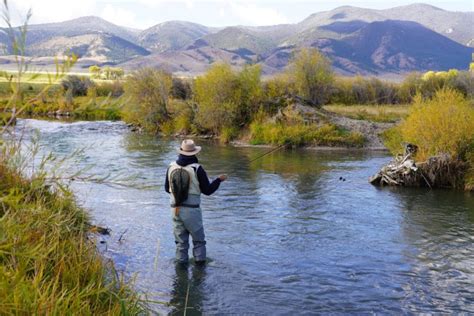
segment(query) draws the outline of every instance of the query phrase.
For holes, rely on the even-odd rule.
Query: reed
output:
[[[88,231],[89,223],[87,214],[76,203],[71,192],[65,187],[55,190],[46,183],[45,176],[39,173],[27,178],[18,172],[7,159],[12,158],[2,154],[0,162],[0,313],[6,315],[31,315],[46,314],[59,315],[82,314],[94,315],[109,314],[138,314],[146,312],[144,305],[138,296],[114,269],[112,264],[100,256],[94,243],[94,239]]]

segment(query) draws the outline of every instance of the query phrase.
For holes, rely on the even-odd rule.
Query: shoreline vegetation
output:
[[[84,210],[76,204],[73,194],[63,186],[54,190],[46,180],[46,173],[37,173],[27,179],[6,159],[11,158],[2,154],[0,162],[0,276],[0,309],[2,314],[52,314],[56,315],[79,314],[136,315],[147,311],[140,297],[122,277],[118,275],[112,263],[103,258],[96,247],[88,217]]]
[[[452,107],[450,111],[461,111],[461,104],[468,104],[462,109],[465,116],[472,111],[474,104],[474,68],[465,71],[455,70],[409,74],[402,82],[396,83],[358,76],[352,78],[336,76],[328,59],[316,49],[302,49],[293,57],[285,72],[265,80],[261,78],[261,68],[257,65],[248,65],[238,71],[227,64],[216,63],[204,74],[195,78],[179,78],[161,70],[144,68],[126,75],[121,72],[113,81],[93,80],[102,70],[98,67],[91,67],[91,76],[70,75],[64,78],[45,93],[41,93],[41,84],[27,83],[24,87],[24,96],[27,100],[29,95],[36,95],[24,110],[24,114],[32,116],[56,116],[86,119],[122,120],[133,126],[131,130],[166,136],[182,137],[186,135],[217,139],[223,143],[300,147],[388,149],[397,156],[407,142],[416,144],[421,150],[439,142],[434,138],[419,140],[399,131],[409,130],[416,117],[423,115],[416,132],[422,136],[424,130],[437,130],[430,116],[436,116],[436,106],[421,114],[416,109],[440,97],[440,93],[456,93],[455,99],[444,98]],[[469,131],[464,133],[462,141],[458,132],[464,125],[450,120],[438,120],[436,124],[453,124],[451,129],[445,129],[442,136],[454,134],[453,142],[469,143],[474,137]],[[466,153],[450,152],[452,158],[467,162],[471,165],[470,154],[472,147],[467,146]],[[438,144],[432,155],[444,154],[444,146],[450,144]],[[8,95],[8,90],[0,84],[0,107],[4,102],[1,95]],[[414,156],[416,161],[427,158]]]
[[[39,148],[36,138],[27,141],[17,133],[14,127],[17,118],[29,111],[33,114],[40,113],[39,105],[44,106],[44,111],[51,111],[45,99],[57,97],[61,91],[56,83],[62,80],[76,61],[75,55],[57,62],[56,74],[43,75],[41,84],[30,83],[42,76],[28,70],[28,63],[24,56],[28,22],[31,15],[29,11],[22,26],[14,28],[11,23],[8,0],[3,2],[2,19],[7,26],[4,30],[15,56],[17,73],[1,73],[6,81],[0,83],[0,314],[11,315],[70,315],[74,314],[89,315],[126,315],[149,314],[147,302],[134,290],[132,282],[116,271],[112,261],[103,258],[95,244],[97,227],[92,226],[85,210],[77,204],[73,194],[66,185],[56,178],[46,166],[53,165],[57,168],[66,158],[58,159],[51,154],[36,158]],[[110,110],[98,111],[105,117],[110,117]],[[80,171],[76,170],[74,176],[80,176]],[[68,97],[66,103],[72,99]]]

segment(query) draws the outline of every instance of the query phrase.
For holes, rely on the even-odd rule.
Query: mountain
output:
[[[160,52],[175,51],[183,48],[191,44],[196,40],[213,32],[214,29],[198,24],[189,22],[179,21],[169,21],[156,25],[141,32],[138,37],[138,43],[147,49],[154,52]]]
[[[401,6],[389,9],[381,10],[368,9],[349,6],[343,6],[330,11],[321,12],[313,14],[298,24],[298,26],[302,33],[311,32],[315,30],[321,30],[328,29],[323,26],[335,25],[342,23],[351,23],[354,21],[366,22],[367,23],[388,20],[399,20],[416,22],[461,44],[467,46],[474,46],[474,30],[473,26],[474,16],[474,12],[454,12],[448,11],[426,4],[412,4],[405,6]]]
[[[264,73],[270,74],[282,71],[296,51],[304,47],[316,47],[330,58],[337,72],[344,74],[364,74],[381,75],[387,73],[401,73],[411,71],[442,70],[453,68],[466,69],[470,61],[474,43],[474,12],[450,12],[423,3],[382,10],[377,10],[347,6],[313,14],[299,23],[268,26],[234,26],[215,28],[184,21],[172,21],[161,23],[142,31],[116,25],[97,17],[84,17],[64,22],[30,25],[27,41],[27,54],[33,57],[42,57],[42,63],[71,50],[81,57],[79,64],[83,67],[93,64],[117,64],[129,70],[145,67],[160,67],[170,71],[193,75],[203,72],[214,62],[223,61],[238,67],[248,64],[261,64]],[[0,44],[11,54],[5,30],[0,28]]]
[[[415,22],[386,20],[367,24],[354,34],[341,40],[329,39],[321,39],[315,41],[310,45],[317,48],[331,58],[335,67],[347,73],[367,72],[376,74],[412,71],[423,71],[429,69],[448,69],[453,68],[462,69],[467,67],[471,58],[472,49],[451,40]]]
[[[252,52],[254,54],[261,54],[276,46],[271,40],[263,36],[259,36],[256,33],[241,27],[228,27],[216,33],[208,35],[203,38],[210,46],[227,50],[232,51],[244,50]]]
[[[153,67],[163,69],[170,72],[188,74],[196,74],[204,72],[215,62],[224,62],[236,67],[242,67],[243,65],[256,62],[251,56],[239,55],[238,53],[212,47],[207,45],[199,46],[199,42],[184,50],[177,52],[169,52],[150,54],[152,55],[134,59],[122,64],[124,68],[129,70],[144,67]]]
[[[63,55],[67,53],[73,53],[80,58],[90,59],[97,63],[120,63],[136,57],[148,55],[149,53],[147,50],[120,37],[110,34],[98,32],[99,33],[90,33],[82,35],[70,36],[55,36],[48,40],[40,41],[28,46],[27,50],[27,54],[41,57]]]
[[[27,40],[30,45],[44,40],[48,40],[56,36],[73,36],[89,34],[102,33],[110,34],[122,38],[131,42],[135,42],[140,31],[116,25],[98,17],[92,16],[87,16],[63,22],[42,24],[33,24],[28,27]]]

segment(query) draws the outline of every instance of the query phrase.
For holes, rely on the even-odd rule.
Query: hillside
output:
[[[175,51],[183,48],[191,44],[196,40],[212,32],[213,29],[199,24],[182,21],[169,21],[156,25],[141,32],[138,37],[138,43],[150,51],[158,52]]]
[[[136,57],[147,55],[150,53],[147,50],[124,39],[110,34],[99,33],[73,36],[56,36],[48,40],[36,43],[28,46],[27,53],[33,55],[40,57],[63,55],[69,53],[73,53],[80,58],[92,59],[98,63],[103,63],[107,62],[120,63]]]
[[[410,71],[445,70],[452,68],[466,69],[470,61],[474,43],[473,12],[451,12],[424,4],[414,4],[383,10],[378,10],[344,6],[329,11],[314,13],[299,23],[268,26],[234,26],[215,28],[184,21],[172,21],[161,23],[142,31],[116,25],[97,17],[83,17],[65,22],[31,25],[27,40],[27,53],[33,57],[52,57],[72,50],[82,58],[81,67],[86,67],[91,64],[118,64],[129,70],[147,66],[160,67],[173,71],[195,74],[205,71],[213,62],[224,61],[238,67],[251,63],[261,63],[264,73],[270,74],[282,71],[295,51],[305,47],[316,47],[331,59],[336,70],[344,74],[397,74]],[[6,49],[6,55],[11,54],[4,30],[0,29],[0,42]]]

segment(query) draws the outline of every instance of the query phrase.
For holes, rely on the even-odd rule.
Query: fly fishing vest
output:
[[[170,164],[168,171],[168,180],[170,184],[170,200],[171,207],[176,207],[178,206],[175,199],[175,192],[173,192],[173,180],[172,178],[173,172],[179,169],[185,170],[189,174],[189,179],[187,199],[181,202],[179,206],[186,207],[196,208],[200,207],[200,198],[201,192],[197,175],[197,171],[200,166],[199,164],[195,163],[185,166],[180,166],[175,162]]]

